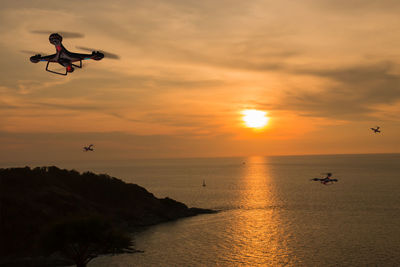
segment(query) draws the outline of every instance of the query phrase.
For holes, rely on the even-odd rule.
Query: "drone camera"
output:
[[[68,66],[66,69],[67,72],[72,73],[74,70],[75,69],[71,66]]]

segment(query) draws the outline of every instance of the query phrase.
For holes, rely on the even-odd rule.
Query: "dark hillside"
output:
[[[69,217],[93,215],[100,215],[120,224],[126,225],[131,227],[146,226],[180,218],[196,215],[202,213],[211,213],[211,210],[189,208],[184,204],[168,198],[159,199],[145,189],[135,184],[128,184],[119,179],[102,174],[98,175],[88,172],[82,173],[72,170],[60,169],[56,167],[38,167],[33,169],[26,167],[19,168],[0,169],[0,234],[1,238],[0,251],[0,256],[30,256],[37,253],[37,244],[41,234],[47,226],[58,220]]]

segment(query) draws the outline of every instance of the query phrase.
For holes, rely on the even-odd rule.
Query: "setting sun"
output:
[[[244,115],[243,118],[242,118],[245,123],[246,126],[250,128],[261,128],[268,124],[269,119],[270,118],[266,117],[267,112],[259,110],[251,109],[253,110],[243,110],[241,113]]]

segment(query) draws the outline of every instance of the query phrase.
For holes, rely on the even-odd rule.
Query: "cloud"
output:
[[[207,129],[208,130],[212,129],[217,132],[219,132],[219,128],[223,125],[220,121],[219,123],[217,116],[213,114],[188,114],[176,113],[168,114],[157,112],[159,113],[153,112],[154,113],[149,113],[144,116],[143,120],[151,123],[167,125],[192,130],[193,134],[196,134],[197,130],[203,130]]]
[[[332,69],[301,69],[291,70],[297,75],[303,75],[316,77],[326,81],[324,87],[317,91],[310,91],[303,87],[299,86],[286,91],[277,103],[266,103],[262,104],[264,107],[275,110],[291,110],[302,116],[320,117],[349,120],[371,119],[375,117],[374,113],[378,110],[377,106],[388,105],[392,105],[400,100],[400,75],[392,72],[394,64],[386,62],[376,64]]]
[[[90,156],[91,160],[116,160],[124,158],[173,157],[196,155],[211,155],[216,152],[223,155],[228,153],[222,147],[230,147],[226,143],[226,136],[217,136],[198,139],[191,136],[165,135],[141,135],[129,134],[118,132],[91,132],[81,133],[73,132],[51,133],[39,133],[35,132],[15,133],[4,132],[0,131],[0,143],[5,144],[0,153],[1,163],[14,161],[23,162],[28,162],[33,161],[33,159],[45,161],[66,160],[70,159],[81,160],[87,160],[87,155],[82,152],[82,146],[88,143],[94,143],[97,151]],[[187,151],[187,147],[192,148]]]
[[[315,5],[323,7],[331,10],[336,9],[341,11],[345,11],[353,13],[356,12],[365,12],[367,11],[376,13],[380,11],[391,12],[398,12],[400,9],[400,5],[399,1],[395,0],[382,0],[378,1],[374,0],[354,0],[350,1],[344,0],[328,0],[322,1],[316,0],[312,0],[308,1]]]

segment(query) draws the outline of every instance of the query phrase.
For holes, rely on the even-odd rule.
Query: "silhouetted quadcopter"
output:
[[[310,180],[313,181],[319,181],[323,184],[326,185],[330,183],[331,185],[334,182],[338,182],[338,180],[336,179],[331,179],[332,173],[326,173],[326,177],[324,178],[314,178]]]
[[[74,53],[67,50],[62,44],[62,36],[57,33],[52,33],[49,37],[50,43],[54,45],[56,49],[56,53],[51,55],[43,56],[39,54],[30,57],[30,61],[33,63],[37,63],[40,61],[47,61],[46,71],[56,74],[62,75],[66,75],[74,71],[74,67],[82,68],[82,60],[92,59],[97,61],[102,59],[106,56],[107,58],[118,59],[118,56],[110,53],[106,53],[97,51],[94,51],[90,54]],[[65,73],[52,70],[49,69],[49,63],[51,62],[58,63],[67,69],[66,70]],[[83,35],[76,33],[65,33],[73,37],[83,37]],[[48,33],[45,31],[32,31],[32,33]],[[92,49],[82,47],[78,47],[81,49],[90,51]],[[79,62],[79,65],[75,65],[74,62]],[[28,50],[24,52],[29,52]]]
[[[94,150],[93,146],[95,145],[91,144],[88,146],[84,146],[83,149],[84,152],[93,151],[94,151]]]
[[[378,133],[382,132],[379,130],[381,128],[378,126],[375,127],[377,128],[370,128],[375,134]]]

